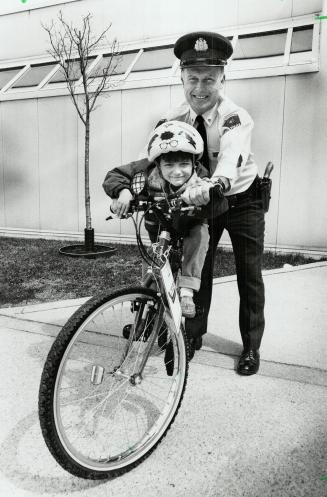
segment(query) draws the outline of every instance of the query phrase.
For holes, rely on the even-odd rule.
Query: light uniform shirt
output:
[[[233,103],[228,97],[221,97],[221,100],[211,109],[203,114],[207,137],[208,152],[210,164],[210,172],[212,177],[221,176],[227,177],[230,182],[231,188],[226,195],[230,195],[240,193],[246,190],[251,185],[257,174],[258,170],[253,158],[251,151],[251,137],[253,126],[253,121],[247,112],[242,108]],[[186,102],[177,108],[169,111],[165,117],[168,120],[179,120],[194,125],[197,116]],[[146,157],[146,150],[144,150],[140,157],[142,158]]]

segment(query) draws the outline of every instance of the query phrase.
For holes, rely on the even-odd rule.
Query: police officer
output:
[[[187,34],[177,40],[174,47],[174,53],[180,60],[182,82],[186,101],[182,106],[169,112],[164,118],[184,121],[196,127],[204,140],[205,148],[202,162],[210,171],[211,183],[205,182],[187,190],[184,195],[184,200],[188,203],[203,205],[209,202],[209,189],[216,183],[228,200],[229,210],[224,214],[210,221],[210,245],[202,274],[201,287],[196,299],[197,307],[202,310],[196,318],[187,321],[186,327],[197,349],[201,347],[202,342],[201,337],[207,330],[207,320],[210,306],[212,291],[213,266],[216,249],[224,229],[229,233],[235,258],[238,288],[240,297],[239,324],[244,349],[238,362],[237,373],[244,375],[255,374],[259,368],[260,360],[259,349],[264,329],[264,287],[261,270],[261,262],[264,244],[264,213],[258,190],[258,171],[251,152],[251,135],[253,127],[253,121],[247,112],[222,94],[224,79],[224,67],[233,51],[232,45],[228,39],[216,33],[200,31]]]
[[[251,154],[251,135],[253,127],[253,121],[247,112],[222,94],[224,79],[224,67],[233,51],[232,45],[228,39],[216,33],[200,31],[187,34],[177,40],[174,47],[175,56],[180,59],[181,75],[186,102],[179,107],[168,112],[158,124],[166,120],[181,120],[196,127],[204,141],[204,152],[201,161],[210,173],[210,180],[200,182],[195,186],[186,190],[183,196],[187,203],[198,205],[206,205],[209,201],[209,191],[216,184],[228,201],[229,208],[226,213],[209,221],[210,243],[202,274],[200,291],[194,296],[198,311],[196,318],[186,319],[186,329],[193,351],[202,347],[202,335],[206,333],[212,292],[213,267],[216,248],[224,229],[229,232],[236,262],[237,280],[240,298],[239,325],[244,348],[238,363],[237,370],[239,374],[248,375],[254,374],[258,371],[260,362],[259,349],[264,329],[264,288],[261,270],[261,262],[264,244],[264,212],[262,202],[259,196],[257,169]],[[112,186],[107,177],[103,186],[110,196]],[[131,178],[126,173],[126,190],[128,193]],[[126,206],[131,198],[127,197]]]

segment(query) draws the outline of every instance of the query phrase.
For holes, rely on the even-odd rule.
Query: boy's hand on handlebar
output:
[[[181,196],[182,199],[186,204],[198,206],[205,205],[209,204],[210,197],[209,193],[211,188],[213,187],[212,183],[207,181],[201,180],[196,183],[187,187]]]
[[[129,211],[130,205],[131,200],[133,200],[133,196],[131,192],[127,189],[123,189],[119,194],[119,195],[118,199],[113,200],[111,207],[112,212],[114,212],[118,217],[122,217],[126,215]]]

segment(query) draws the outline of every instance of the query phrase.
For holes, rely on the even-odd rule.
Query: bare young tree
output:
[[[49,36],[51,48],[48,52],[59,65],[62,78],[66,83],[71,97],[78,114],[85,127],[84,171],[85,175],[85,212],[86,220],[84,248],[88,252],[94,252],[94,232],[92,225],[90,202],[89,173],[90,121],[91,112],[97,108],[95,104],[100,94],[114,85],[110,77],[115,73],[121,58],[118,48],[118,43],[116,38],[108,45],[107,36],[111,24],[97,36],[92,33],[91,13],[82,18],[81,27],[74,27],[72,23],[65,20],[61,10],[55,23],[53,20],[50,26],[43,25]],[[109,55],[103,57],[96,54],[105,48]]]

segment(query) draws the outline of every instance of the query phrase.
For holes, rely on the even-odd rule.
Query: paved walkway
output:
[[[123,497],[132,494],[136,496],[188,497],[195,495],[201,497],[326,497],[327,482],[320,479],[327,474],[327,430],[326,425],[327,387],[327,262],[265,272],[267,326],[261,353],[263,359],[259,374],[249,378],[239,377],[233,370],[241,348],[237,322],[238,297],[235,277],[215,280],[213,306],[210,318],[210,325],[203,349],[197,353],[190,366],[189,382],[181,410],[167,436],[155,452],[140,466],[126,475],[105,483],[89,482],[75,478],[64,472],[49,455],[41,436],[37,415],[37,396],[41,371],[47,352],[60,327],[84,299],[0,310],[2,380],[0,384],[0,497],[52,496]]]

